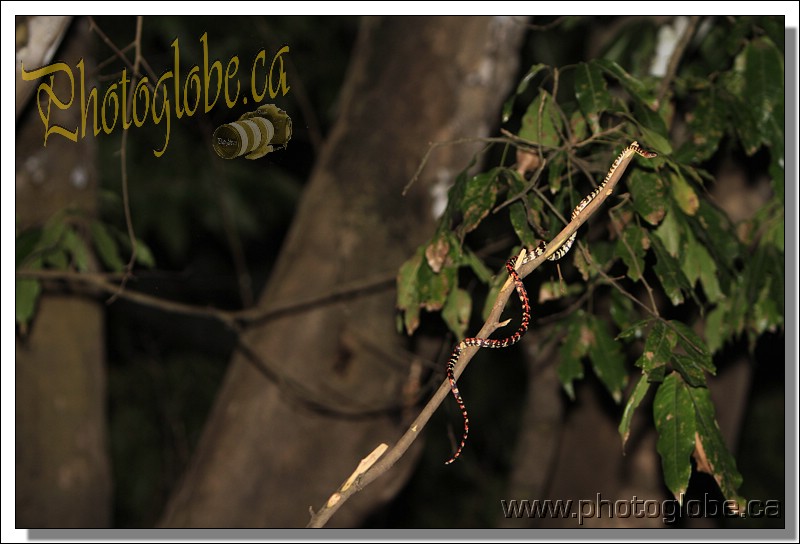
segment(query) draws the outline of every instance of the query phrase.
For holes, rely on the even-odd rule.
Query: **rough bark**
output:
[[[15,359],[15,434],[16,526],[29,528],[104,527],[111,523],[111,478],[106,439],[104,334],[102,302],[87,300],[78,295],[42,294],[35,318],[27,334],[17,335]],[[35,107],[29,107],[19,118],[16,137],[16,220],[18,229],[40,226],[56,212],[67,207],[92,215],[96,200],[95,143],[91,136],[74,143],[58,136],[51,136],[43,147],[43,127]],[[76,21],[56,58],[74,67],[80,58],[86,58],[89,42],[87,21]],[[52,122],[68,127],[80,125],[79,97],[67,112],[53,110]],[[65,76],[56,76],[56,88],[59,98],[69,97],[69,86]],[[33,61],[25,65],[26,71],[41,67]],[[34,86],[39,83],[18,81],[17,85]],[[38,36],[28,35],[31,45]]]
[[[276,268],[258,304],[267,308],[296,298],[325,293],[340,284],[393,273],[433,231],[430,190],[435,181],[448,182],[470,161],[475,146],[448,146],[435,154],[423,177],[404,198],[400,195],[431,141],[486,135],[499,114],[499,108],[512,83],[524,26],[511,19],[479,18],[407,18],[365,19],[342,95],[340,117],[315,168]],[[401,409],[368,414],[383,406],[402,407],[402,392],[411,375],[402,337],[397,334],[393,289],[385,289],[277,319],[248,330],[242,339],[273,374],[270,380],[242,355],[235,355],[189,470],[168,504],[163,526],[305,526],[310,505],[320,505],[378,443],[395,441],[402,430]],[[335,526],[356,526],[369,512],[395,494],[413,467],[412,451],[404,463],[344,507],[333,520]],[[335,411],[363,412],[362,417],[343,417]],[[289,383],[302,384],[305,392],[293,393]],[[326,406],[312,410],[310,403]]]

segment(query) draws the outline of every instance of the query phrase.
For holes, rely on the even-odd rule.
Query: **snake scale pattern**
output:
[[[454,373],[455,367],[463,350],[468,347],[497,348],[505,348],[518,342],[527,330],[530,320],[530,302],[522,280],[517,272],[516,263],[517,257],[512,257],[506,264],[506,269],[513,282],[522,306],[522,318],[519,328],[511,335],[502,339],[465,338],[454,349],[448,361],[446,371],[452,393],[462,413],[464,425],[464,429],[461,441],[456,451],[445,464],[451,464],[460,456],[468,437],[469,431],[469,420],[467,410],[457,385]],[[576,219],[580,214],[599,193],[603,191],[617,169],[625,158],[635,153],[649,159],[656,157],[657,153],[642,149],[635,140],[619,154],[613,163],[604,180],[600,185],[580,201],[571,213],[571,221]],[[552,261],[558,260],[567,254],[576,239],[577,230],[547,258]],[[522,265],[544,254],[547,248],[546,244],[542,241],[536,248],[525,256]]]

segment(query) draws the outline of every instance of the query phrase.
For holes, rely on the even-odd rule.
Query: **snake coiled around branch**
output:
[[[527,330],[530,320],[530,302],[522,280],[518,274],[516,265],[517,257],[513,257],[507,261],[506,266],[509,275],[513,282],[522,306],[522,318],[518,329],[511,335],[502,339],[465,338],[454,349],[448,361],[446,371],[452,393],[462,413],[464,424],[464,430],[460,444],[454,454],[445,464],[451,464],[459,457],[465,445],[469,432],[469,419],[466,407],[457,385],[454,370],[463,350],[468,347],[503,348],[510,346],[518,342]],[[583,210],[604,190],[614,174],[626,158],[631,157],[634,153],[649,159],[656,157],[657,153],[642,149],[635,140],[621,152],[613,163],[602,183],[579,202],[572,212],[571,221],[577,219]],[[568,253],[576,238],[577,230],[555,250],[547,259],[553,261],[560,259]],[[535,249],[524,256],[519,266],[537,258],[545,253],[548,246],[542,241]]]

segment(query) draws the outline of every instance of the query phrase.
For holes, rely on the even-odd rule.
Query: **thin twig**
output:
[[[618,225],[616,220],[611,222],[612,227],[617,237],[622,243],[631,256],[635,266],[635,270],[644,285],[649,296],[653,311],[657,313],[657,305],[654,297],[653,290],[644,276],[644,271],[640,268],[638,260],[636,258],[636,254],[623,235]],[[610,210],[609,213],[614,215],[614,210]]]
[[[687,26],[675,47],[669,61],[666,74],[661,83],[657,95],[657,107],[661,104],[672,82],[676,75],[679,63],[697,28],[702,18],[701,16],[692,16]]]
[[[118,60],[119,55],[123,54],[133,47],[134,47],[135,43],[131,43],[126,46],[104,60],[98,63],[95,68],[98,72],[102,70],[107,66]],[[96,28],[93,23],[92,22],[93,28]],[[91,16],[89,19],[91,20]]]
[[[540,157],[540,163],[533,175],[525,187],[516,194],[508,198],[502,203],[494,208],[493,213],[498,213],[499,211],[515,202],[516,200],[521,199],[532,190],[535,190],[540,177],[547,163],[545,158]]]
[[[589,144],[601,138],[614,134],[618,133],[625,127],[626,123],[620,123],[605,130],[592,135],[581,141],[577,143],[572,146],[574,148],[579,148]]]
[[[616,289],[624,296],[642,308],[649,314],[660,319],[660,316],[656,309],[655,311],[645,304],[621,286],[619,285],[618,281],[610,276],[598,266],[596,269],[599,275]]]
[[[555,215],[563,224],[567,224],[567,220],[561,213],[546,196],[540,189],[534,187],[532,190],[550,209]]]
[[[131,247],[131,254],[125,270],[125,274],[119,286],[118,291],[109,298],[107,303],[112,303],[125,288],[128,280],[131,276],[137,253],[137,247],[130,206],[127,170],[127,148],[128,130],[123,130],[120,146],[120,154],[121,180],[124,212],[127,232]],[[134,63],[132,68],[131,83],[128,94],[127,110],[124,114],[127,118],[131,118],[136,82],[139,77],[139,67],[142,59],[141,50],[141,40],[143,21],[143,16],[137,16],[136,22],[135,47]]]
[[[412,185],[418,180],[428,161],[433,151],[439,147],[450,145],[457,145],[471,143],[485,143],[489,144],[496,143],[503,143],[531,149],[535,148],[535,145],[528,141],[515,136],[506,131],[500,130],[509,138],[497,137],[476,137],[464,138],[440,142],[431,142],[414,174],[402,191],[402,195],[405,195]]]
[[[124,53],[126,51],[135,45],[135,41],[129,44],[122,49],[118,48],[113,42],[102,30],[96,23],[93,17],[89,16],[90,30],[96,33],[114,53],[116,57],[123,61],[132,71],[132,75],[141,75],[131,62]],[[148,74],[153,81],[159,80],[155,73],[149,66],[146,60],[142,59],[142,63],[148,70]],[[105,65],[108,61],[103,61],[100,65]]]
[[[508,139],[509,143],[519,148],[534,152],[540,152],[540,150],[548,150],[555,151],[564,149],[564,146],[551,146],[546,144],[534,142],[511,132],[501,127],[500,131],[503,136]]]

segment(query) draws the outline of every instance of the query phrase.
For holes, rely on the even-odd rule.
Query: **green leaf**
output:
[[[439,222],[441,229],[449,229],[455,217],[459,215],[462,207],[462,200],[464,196],[466,187],[470,178],[468,172],[476,165],[479,154],[475,153],[466,168],[457,175],[455,181],[449,190],[447,204],[444,212]]]
[[[775,43],[776,47],[782,52],[785,48],[785,38],[786,36],[783,17],[779,17],[764,15],[766,16],[760,16],[754,19],[754,24],[757,25],[765,31],[767,36]],[[753,23],[748,22],[747,31],[751,31]]]
[[[477,228],[483,218],[487,216],[495,202],[498,188],[495,180],[499,169],[495,168],[487,172],[479,174],[471,178],[467,184],[460,205],[460,209],[463,215],[462,223],[457,230],[459,238]]]
[[[699,367],[712,374],[716,374],[716,368],[713,363],[710,352],[704,341],[690,328],[680,321],[671,320],[667,324],[676,331],[678,345],[685,351],[687,355],[694,358]]]
[[[643,372],[648,375],[658,368],[667,365],[672,355],[672,353],[677,341],[677,335],[674,330],[667,327],[663,321],[656,321],[654,326],[647,338],[644,349],[642,354],[636,362],[636,366],[642,368]]]
[[[15,259],[16,267],[20,267],[27,258],[32,255],[34,251],[37,247],[41,238],[42,233],[41,229],[34,229],[36,228],[23,231],[15,238]]]
[[[547,170],[548,184],[551,194],[557,194],[561,189],[563,182],[563,174],[566,168],[564,155],[560,151],[552,154]],[[537,197],[537,201],[541,202]]]
[[[692,288],[684,275],[677,260],[670,255],[657,237],[652,237],[652,247],[654,248],[657,260],[656,264],[653,268],[666,294],[674,306],[680,305],[684,301],[683,292],[689,292]]]
[[[69,229],[65,232],[64,241],[64,246],[71,256],[71,260],[77,270],[81,272],[85,272],[89,270],[90,260],[90,250],[81,236],[73,229]]]
[[[439,273],[445,264],[449,255],[450,255],[454,245],[457,246],[458,244],[457,240],[451,240],[453,237],[450,231],[443,229],[439,229],[435,234],[433,239],[425,246],[424,253],[428,264],[435,273]]]
[[[708,159],[716,152],[719,142],[725,134],[727,113],[724,103],[718,96],[718,89],[714,86],[710,86],[708,90],[698,94],[696,106],[687,114],[687,118],[691,140],[685,144],[676,158],[684,162],[698,164]]]
[[[678,354],[674,354],[672,358],[674,368],[678,371],[685,382],[693,387],[700,387],[706,385],[706,376],[697,359],[688,355]]]
[[[667,366],[659,366],[652,370],[647,376],[648,382],[653,383],[662,383],[665,378]]]
[[[669,208],[663,220],[657,229],[653,232],[661,241],[666,251],[673,257],[678,257],[681,252],[682,233],[684,229],[684,225],[679,216],[675,211]]]
[[[619,333],[616,338],[619,340],[640,339],[644,337],[644,331],[652,320],[653,319],[644,319],[630,325]]]
[[[644,106],[640,103],[634,104],[634,114],[636,122],[642,132],[642,142],[647,147],[654,150],[663,156],[671,154],[673,150],[668,138],[668,130],[664,121],[660,115],[648,106]]]
[[[513,228],[523,246],[529,248],[536,247],[536,237],[528,222],[526,209],[522,202],[517,201],[509,207],[510,220]]]
[[[25,278],[17,278],[15,281],[15,315],[16,321],[23,331],[27,330],[27,325],[33,317],[38,299],[41,292],[41,287],[39,281],[35,279]]]
[[[67,270],[69,262],[66,251],[61,247],[48,251],[43,257],[44,264],[49,268],[60,270]]]
[[[586,322],[586,314],[579,310],[567,319],[567,334],[563,345],[560,350],[560,363],[557,370],[558,376],[563,388],[571,400],[575,399],[573,381],[583,379],[584,375],[581,359],[587,354],[589,341],[591,333]]]
[[[756,134],[756,138],[748,139],[749,145],[745,147],[748,154],[753,154],[761,143],[768,144],[772,141],[770,128],[772,124],[783,125],[784,78],[783,57],[782,53],[769,38],[761,37],[749,43],[744,50],[745,59],[744,86],[742,97],[753,120],[755,125],[745,128],[740,126],[740,133],[749,132]]]
[[[742,478],[736,467],[736,462],[726,446],[715,417],[715,410],[707,388],[690,388],[688,392],[693,403],[696,423],[696,446],[694,454],[697,464],[698,471],[710,474],[718,484],[726,499],[735,501],[740,505],[744,502],[739,495],[738,490],[742,483]]]
[[[639,126],[642,133],[641,143],[647,148],[658,152],[661,157],[672,153],[672,148],[667,137],[663,136],[655,130],[645,126]]]
[[[649,239],[644,229],[633,224],[628,224],[625,228],[620,239],[617,242],[615,248],[615,254],[622,259],[627,267],[627,276],[635,282],[641,280],[645,265],[644,258],[646,251],[649,247]]]
[[[734,269],[734,261],[740,257],[741,245],[735,235],[735,229],[726,215],[708,203],[706,199],[701,199],[696,216],[687,219],[692,228],[692,232],[703,245],[711,254],[717,265],[732,273]]]
[[[652,225],[658,225],[662,220],[666,213],[665,190],[664,183],[658,175],[640,170],[635,168],[630,174],[628,178],[628,186],[633,198],[632,204],[637,213],[646,221]]]
[[[119,247],[108,231],[105,225],[98,221],[93,221],[90,226],[91,231],[95,248],[103,264],[109,269],[115,272],[121,272],[124,266],[119,253]]]
[[[724,296],[721,290],[717,276],[717,268],[716,264],[706,249],[691,235],[691,231],[688,231],[687,241],[681,256],[681,267],[691,285],[695,285],[696,281],[700,278],[705,294],[709,301],[714,302],[718,301]]]
[[[730,336],[732,332],[726,320],[726,309],[723,304],[719,304],[707,314],[704,331],[708,348],[711,353],[714,353],[722,347],[724,343]]]
[[[595,64],[579,63],[576,69],[575,80],[575,94],[581,111],[589,122],[594,134],[601,130],[598,114],[611,108],[611,102],[606,84],[599,67]]]
[[[726,104],[727,108],[731,113],[732,125],[747,155],[753,155],[760,148],[762,135],[754,129],[756,122],[754,118],[755,116],[749,109],[747,102],[739,96],[734,96],[730,95],[726,97]]]
[[[579,142],[585,139],[588,135],[586,118],[578,111],[574,111],[570,117],[569,123],[573,143],[574,142]]]
[[[765,242],[771,244],[781,253],[785,253],[785,218],[781,210],[780,216],[771,221],[769,221],[763,238]]]
[[[752,329],[759,335],[769,330],[773,331],[783,325],[783,307],[778,305],[775,300],[771,295],[773,281],[773,277],[767,277],[760,291],[757,299],[752,309]]]
[[[697,194],[677,169],[670,176],[670,181],[669,185],[673,198],[683,212],[687,215],[691,216],[695,215],[699,206],[699,199]]]
[[[548,66],[544,64],[534,64],[518,84],[516,91],[512,96],[507,99],[502,108],[502,122],[504,123],[508,121],[511,116],[513,109],[513,107],[516,97],[526,91],[530,82],[540,71],[548,68]]]
[[[551,96],[545,90],[540,90],[540,94],[529,106],[522,119],[522,125],[519,132],[519,136],[535,144],[539,144],[549,147],[556,147],[560,143],[563,130],[563,121]]]
[[[42,229],[41,238],[39,244],[39,249],[46,251],[53,249],[60,245],[62,236],[66,229],[66,223],[62,213],[57,213],[46,222]]]
[[[149,268],[153,268],[155,265],[155,259],[149,247],[142,240],[137,238],[136,241],[136,261],[143,266]]]
[[[605,322],[595,317],[589,317],[589,325],[591,337],[589,344],[588,353],[592,363],[594,372],[604,385],[617,403],[622,401],[622,391],[627,384],[628,378],[624,363],[625,359],[618,344],[609,333]]]
[[[419,309],[420,307],[418,293],[418,272],[423,260],[424,245],[417,250],[416,254],[405,262],[400,268],[397,279],[397,307],[404,312],[404,322],[407,333],[410,335],[415,331],[419,324]]]
[[[725,322],[731,336],[740,334],[745,330],[746,318],[750,310],[750,302],[747,295],[747,283],[744,277],[737,275],[732,284],[730,290],[730,297],[724,301],[726,310],[725,315]]]
[[[449,293],[456,283],[457,269],[453,266],[445,266],[440,273],[436,274],[424,260],[419,267],[417,276],[419,299],[421,306],[429,311],[434,311],[442,309],[447,299]]]
[[[509,189],[508,193],[510,197],[524,192],[528,189],[529,183],[518,171],[510,169],[504,169],[504,173],[505,175],[503,179],[508,183]]]
[[[784,256],[776,252],[773,247],[768,244],[759,243],[754,251],[749,254],[744,267],[743,275],[745,280],[746,290],[746,304],[749,306],[755,303],[759,297],[759,293],[768,280],[771,278],[778,280],[779,284],[783,286],[784,280],[783,273],[785,260]],[[778,294],[782,296],[782,291],[775,291]]]
[[[690,458],[694,449],[696,428],[695,417],[695,409],[687,386],[674,371],[666,377],[657,390],[653,406],[655,423],[658,434],[657,448],[662,460],[662,468],[666,485],[676,499],[681,501],[687,489],[691,473],[691,465]]]
[[[622,448],[624,449],[630,434],[630,427],[633,415],[650,388],[650,384],[644,375],[641,375],[624,409],[622,418],[618,428],[622,441]]]
[[[632,324],[637,315],[634,309],[632,301],[623,295],[617,290],[611,290],[611,304],[609,312],[617,328],[621,330],[627,330]],[[615,338],[620,340],[620,334]]]
[[[596,59],[591,61],[591,63],[598,66],[609,75],[621,83],[624,88],[637,100],[650,108],[654,107],[656,103],[655,96],[648,86],[643,83],[629,74],[620,66],[615,62],[605,59]]]
[[[407,332],[409,336],[413,334],[416,329],[419,325],[420,321],[420,308],[419,304],[410,307],[404,311],[403,323]]]
[[[722,74],[721,83],[730,94],[725,95],[727,106],[732,118],[732,123],[747,154],[752,155],[763,145],[783,148],[784,92],[783,82],[784,78],[782,53],[769,38],[762,37],[749,42],[734,61],[734,69]]]
[[[471,311],[471,299],[468,293],[464,289],[456,288],[451,290],[443,309],[442,316],[449,329],[457,336],[459,340],[463,339],[468,325]]]

